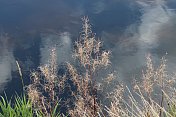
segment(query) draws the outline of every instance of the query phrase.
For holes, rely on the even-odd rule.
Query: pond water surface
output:
[[[104,44],[104,48],[112,51],[112,55],[111,59],[112,63],[112,67],[111,71],[117,71],[119,78],[128,84],[132,81],[133,77],[138,75],[145,64],[145,58],[148,53],[151,53],[154,60],[158,63],[160,58],[165,55],[168,60],[168,68],[169,72],[175,72],[176,68],[176,26],[176,0],[170,0],[164,1],[160,0],[152,0],[148,1],[142,0],[77,0],[71,0],[0,0],[0,29],[1,33],[0,40],[0,91],[10,94],[15,91],[20,92],[21,90],[21,82],[16,68],[15,60],[19,61],[26,83],[29,83],[29,77],[30,71],[36,69],[39,65],[47,63],[50,53],[50,48],[57,44],[58,64],[61,64],[66,61],[72,62],[71,55],[74,41],[77,39],[81,30],[81,18],[84,16],[88,16],[92,25],[92,29],[103,42]]]

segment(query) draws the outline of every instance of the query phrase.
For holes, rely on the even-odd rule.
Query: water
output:
[[[119,78],[129,84],[134,76],[137,76],[145,64],[145,57],[147,53],[152,53],[153,59],[159,62],[159,58],[167,52],[168,64],[170,73],[174,71],[176,60],[176,49],[175,45],[176,43],[175,39],[176,35],[176,15],[175,11],[176,7],[176,0],[168,0],[166,3],[161,0],[156,3],[148,3],[144,1],[130,0],[79,0],[75,1],[71,0],[7,0],[0,0],[0,29],[1,33],[0,46],[0,90],[1,92],[5,91],[10,94],[15,91],[20,92],[21,90],[21,84],[17,70],[15,60],[18,60],[22,68],[26,84],[29,83],[29,78],[30,70],[36,69],[41,64],[45,64],[48,60],[49,50],[53,45],[57,44],[58,63],[61,64],[66,60],[72,62],[71,55],[73,46],[73,43],[77,38],[81,29],[81,17],[88,15],[93,26],[93,30],[104,43],[104,48],[111,50],[112,54],[111,61],[113,62],[111,71],[117,71]]]

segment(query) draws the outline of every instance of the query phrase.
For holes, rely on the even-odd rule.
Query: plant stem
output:
[[[164,96],[163,90],[162,92],[161,103],[160,104],[161,108],[163,108]],[[160,109],[160,112],[159,117],[163,116],[162,115],[162,109]]]

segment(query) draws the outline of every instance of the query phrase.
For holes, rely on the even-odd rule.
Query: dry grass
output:
[[[59,97],[63,91],[66,85],[65,82],[68,77],[72,82],[70,90],[72,91],[72,96],[74,100],[70,99],[69,101],[74,101],[73,106],[69,107],[69,112],[70,116],[75,117],[93,117],[97,116],[100,112],[100,104],[97,98],[97,92],[98,88],[97,86],[95,74],[100,68],[107,67],[110,63],[109,57],[111,52],[107,51],[103,51],[101,48],[103,43],[100,40],[96,39],[95,34],[91,30],[91,26],[87,17],[82,18],[83,24],[82,31],[78,40],[75,44],[74,56],[79,62],[80,68],[86,71],[82,73],[78,73],[75,67],[68,62],[67,65],[68,73],[63,77],[58,76],[57,71],[58,73],[57,64],[57,56],[54,47],[51,51],[51,58],[47,64],[38,68],[40,69],[31,73],[31,84],[28,86],[27,91],[29,99],[32,101],[34,108],[35,108],[43,112],[45,116],[50,117],[54,108],[57,104],[61,97]],[[112,80],[112,75],[108,75],[107,82],[111,82],[109,81]],[[71,89],[74,88],[74,90]]]
[[[23,79],[22,71],[18,61],[16,61],[16,63],[18,70],[22,83],[23,88],[24,88],[24,84]]]
[[[55,48],[54,47],[51,51],[51,58],[47,64],[43,66],[40,66],[38,71],[35,71],[31,73],[31,83],[27,88],[27,93],[30,100],[32,101],[34,108],[42,112],[45,116],[50,117],[51,117],[55,108],[58,104],[61,97],[58,97],[63,93],[64,87],[64,83],[66,79],[67,78],[63,76],[63,77],[57,75],[58,71],[56,52]]]
[[[106,109],[109,114],[110,117],[174,117],[176,116],[175,111],[176,111],[175,104],[175,96],[173,96],[173,92],[175,95],[175,90],[173,90],[175,86],[176,82],[175,77],[171,77],[167,74],[166,69],[166,59],[163,57],[159,66],[155,68],[154,68],[152,60],[150,55],[148,55],[147,58],[146,70],[144,71],[143,72],[142,78],[142,82],[136,83],[133,90],[129,89],[126,85],[126,92],[128,92],[129,93],[125,95],[129,98],[126,101],[123,97],[123,93],[122,89],[125,90],[122,88],[117,88],[113,94],[112,102],[110,107]]]
[[[110,64],[110,51],[105,51],[101,49],[103,45],[101,41],[96,38],[95,34],[91,31],[91,26],[87,17],[83,17],[83,24],[82,31],[79,38],[75,43],[74,53],[73,57],[77,60],[79,64],[75,67],[69,63],[66,64],[67,68],[67,72],[65,76],[58,76],[58,72],[57,57],[55,47],[51,51],[51,58],[47,64],[38,68],[40,69],[31,73],[31,83],[27,89],[28,96],[32,103],[34,108],[43,112],[45,117],[51,117],[54,109],[58,104],[61,99],[61,94],[63,94],[66,87],[68,87],[67,81],[71,81],[69,89],[72,93],[70,101],[73,103],[66,105],[68,110],[69,116],[74,117],[176,117],[176,94],[175,86],[176,84],[175,76],[171,76],[167,74],[166,67],[166,61],[165,57],[162,58],[159,66],[154,66],[152,60],[151,55],[146,56],[147,60],[146,69],[142,71],[142,81],[138,82],[134,85],[134,89],[130,89],[122,84],[118,83],[116,88],[110,94],[108,93],[107,102],[111,103],[102,106],[101,99],[98,95],[98,91],[101,89],[101,93],[105,93],[102,95],[106,95],[106,87],[116,80],[116,76],[112,73],[107,75],[107,77],[103,80],[106,85],[105,88],[101,86],[104,83],[97,83],[97,75],[98,71],[102,68],[107,68]]]
[[[85,17],[81,20],[83,20],[83,24],[82,31],[80,37],[76,43],[75,44],[74,58],[78,60],[80,64],[80,69],[82,66],[85,72],[85,73],[78,74],[78,73],[74,67],[70,64],[68,64],[68,69],[72,80],[76,88],[76,92],[73,92],[73,96],[75,97],[75,107],[71,110],[69,112],[71,116],[76,117],[93,117],[98,116],[98,115],[100,111],[100,104],[98,103],[97,94],[98,87],[97,86],[95,74],[99,69],[103,67],[107,67],[110,63],[109,56],[110,56],[110,52],[101,50],[102,44],[102,42],[96,38],[94,33],[92,33],[91,26],[87,17]]]

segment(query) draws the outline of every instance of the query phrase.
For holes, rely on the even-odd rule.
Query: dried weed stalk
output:
[[[27,87],[27,91],[29,99],[32,101],[34,108],[44,113],[45,115],[45,116],[49,117],[51,116],[54,109],[58,104],[61,97],[58,97],[63,93],[66,77],[61,77],[57,75],[58,71],[57,67],[57,60],[56,51],[54,47],[51,51],[51,58],[47,64],[43,66],[40,66],[38,71],[35,71],[31,73],[31,84]]]
[[[109,55],[110,57],[110,52],[108,51],[104,51],[100,48],[102,48],[102,42],[99,40],[97,40],[94,33],[92,33],[91,26],[88,17],[84,17],[83,19],[82,17],[83,23],[83,25],[81,34],[78,40],[77,42],[76,40],[75,47],[74,56],[79,62],[81,66],[79,66],[84,68],[85,73],[79,74],[78,73],[74,67],[70,64],[68,64],[68,70],[72,79],[73,82],[76,88],[76,91],[74,91],[73,96],[75,97],[76,101],[75,106],[73,110],[70,110],[70,115],[74,117],[93,117],[98,116],[99,111],[100,108],[97,97],[97,88],[95,75],[96,71],[102,67],[106,67],[110,64]]]

